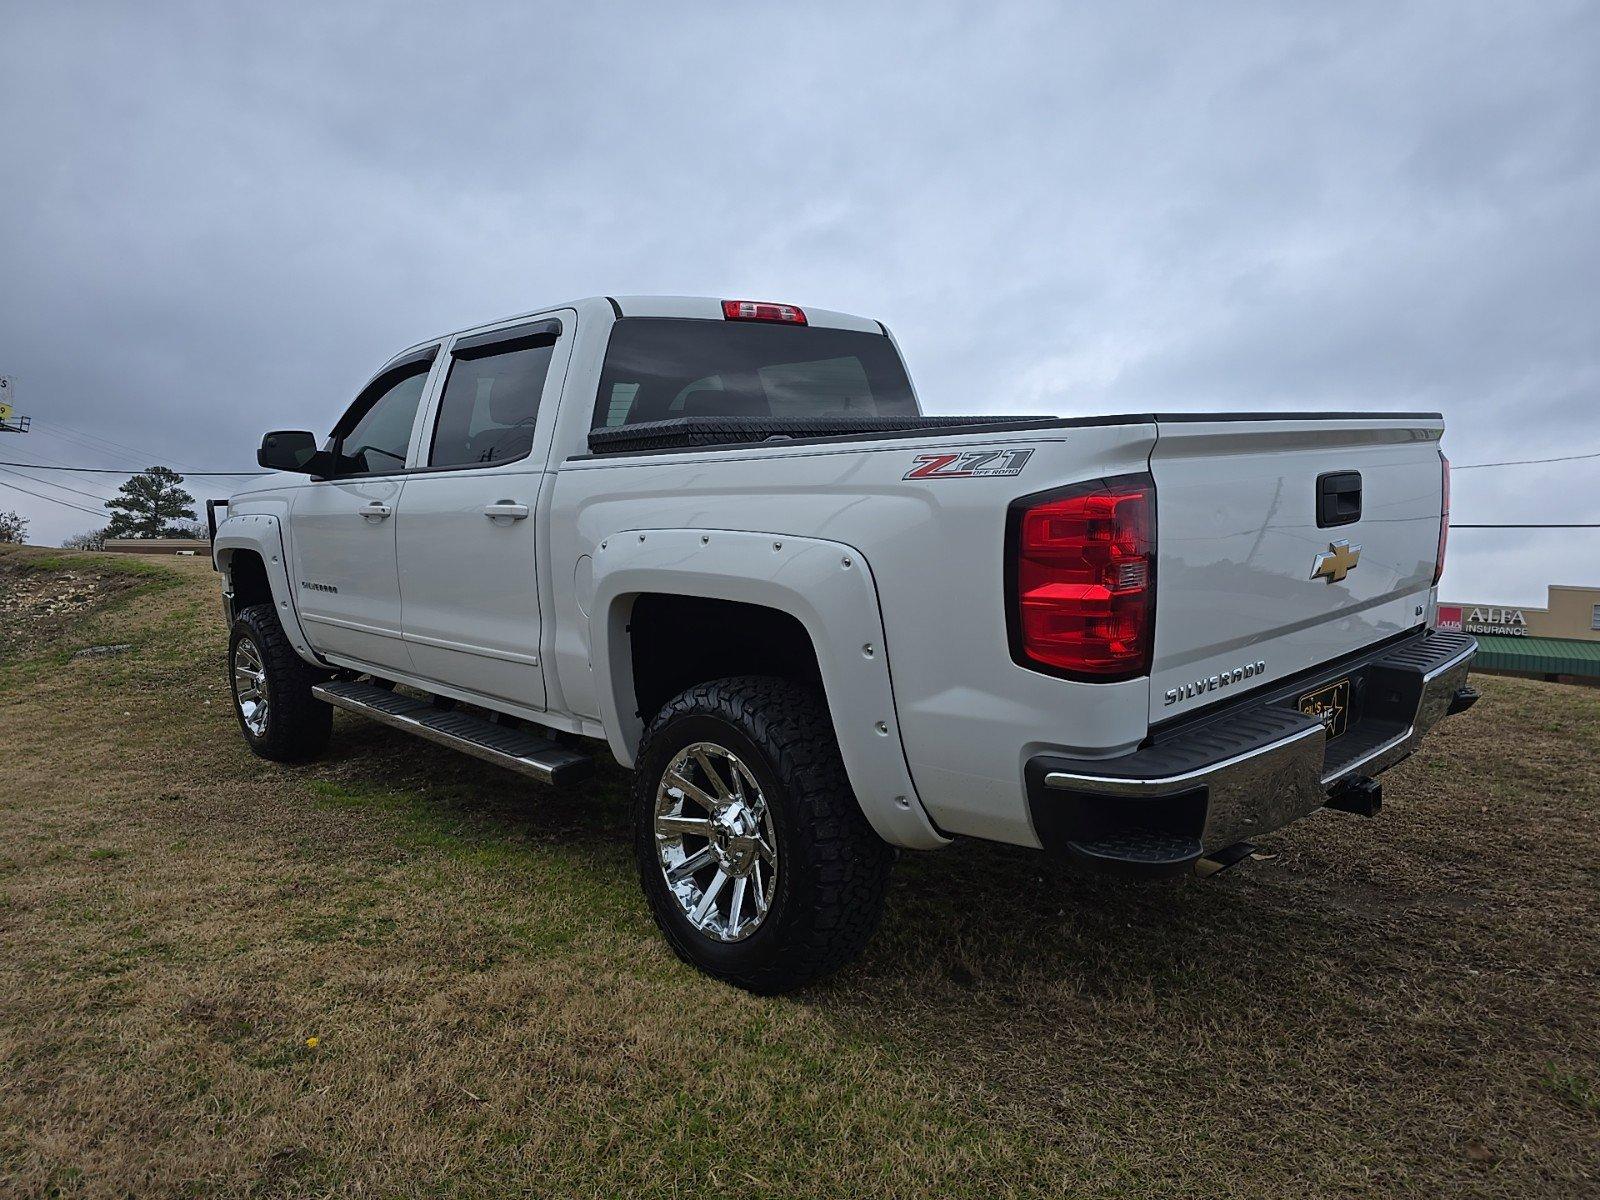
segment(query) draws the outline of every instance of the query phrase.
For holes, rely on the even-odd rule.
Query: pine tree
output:
[[[174,522],[196,520],[193,497],[182,488],[183,477],[168,467],[156,466],[132,477],[121,487],[117,496],[105,502],[112,515],[104,535],[111,538],[152,538],[185,536],[185,530]]]

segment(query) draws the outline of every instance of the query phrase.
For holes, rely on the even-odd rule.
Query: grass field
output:
[[[327,759],[291,770],[249,756],[229,708],[216,580],[205,563],[0,552],[0,1196],[509,1196],[1597,1196],[1600,1184],[1600,691],[1484,678],[1485,700],[1386,778],[1386,809],[1376,821],[1325,813],[1261,841],[1269,857],[1210,880],[1151,886],[1072,877],[1030,853],[969,843],[899,862],[884,926],[863,962],[791,998],[759,999],[710,983],[674,960],[648,919],[632,872],[620,771],[559,793],[373,725],[340,716]],[[122,653],[72,658],[97,644],[128,644]]]

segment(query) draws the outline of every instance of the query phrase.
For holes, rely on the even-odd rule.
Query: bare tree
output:
[[[103,550],[107,532],[102,528],[72,535],[62,541],[62,548],[90,551],[98,551]]]
[[[27,539],[26,529],[30,521],[16,511],[0,511],[0,543],[23,544]]]

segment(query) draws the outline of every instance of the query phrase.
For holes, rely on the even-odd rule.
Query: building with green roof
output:
[[[1437,609],[1438,628],[1468,632],[1477,637],[1481,649],[1472,669],[1479,671],[1508,673],[1562,681],[1600,685],[1600,588],[1553,585],[1547,589],[1547,607],[1541,608],[1483,604],[1440,602]]]

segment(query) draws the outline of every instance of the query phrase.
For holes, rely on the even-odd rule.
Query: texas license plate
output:
[[[1298,703],[1299,710],[1322,721],[1330,741],[1344,734],[1348,728],[1350,694],[1351,688],[1350,679],[1346,677],[1303,694]]]

